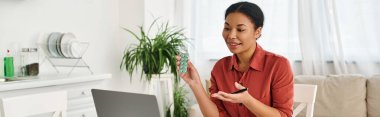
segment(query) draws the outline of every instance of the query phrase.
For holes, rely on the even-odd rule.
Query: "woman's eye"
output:
[[[225,31],[230,31],[230,29],[228,28],[224,28]]]
[[[237,29],[237,31],[242,32],[246,30],[243,29]]]

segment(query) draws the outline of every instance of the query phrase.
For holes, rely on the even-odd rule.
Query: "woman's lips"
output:
[[[242,43],[229,43],[227,44],[229,48],[234,49],[239,47]]]

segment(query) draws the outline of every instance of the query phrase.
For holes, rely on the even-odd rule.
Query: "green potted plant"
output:
[[[146,79],[150,82],[152,75],[157,74],[161,74],[163,69],[166,67],[169,67],[171,72],[176,79],[175,80],[177,83],[179,80],[176,69],[176,61],[175,56],[179,54],[180,52],[179,48],[185,47],[184,43],[186,38],[183,34],[183,29],[179,29],[175,27],[169,26],[168,23],[163,23],[159,25],[157,33],[153,37],[149,37],[150,31],[154,25],[157,21],[157,18],[150,26],[147,32],[144,30],[143,26],[139,26],[140,32],[137,34],[128,29],[124,28],[127,31],[133,35],[140,43],[136,45],[133,45],[125,51],[123,58],[122,57],[121,69],[124,68],[128,71],[129,75],[132,76],[133,71],[139,67],[144,71],[141,74],[141,78],[145,72]]]
[[[183,86],[179,86],[178,82],[176,85],[175,83],[174,94],[174,106],[173,117],[187,117],[189,116],[187,110],[188,99],[186,97],[187,92],[185,90]],[[168,116],[171,115],[170,112],[172,110],[168,109],[166,111],[166,117],[170,117],[172,116]]]
[[[170,68],[170,73],[172,73],[174,77],[174,89],[173,93],[174,97],[174,109],[173,113],[177,116],[178,115],[188,115],[186,109],[187,103],[184,89],[178,85],[180,80],[176,68],[176,55],[180,54],[180,48],[185,48],[185,42],[187,39],[183,33],[183,29],[171,26],[167,23],[158,24],[157,32],[153,36],[149,36],[151,30],[153,26],[156,26],[157,18],[149,27],[148,31],[145,31],[143,26],[139,26],[139,32],[137,33],[125,28],[123,28],[135,37],[140,43],[133,45],[125,51],[122,60],[120,67],[121,69],[125,68],[125,69],[129,74],[132,78],[133,71],[139,68],[143,71],[141,74],[142,79],[144,74],[147,81],[151,81],[153,75],[160,75],[165,68]],[[165,112],[170,112],[171,110],[170,109]]]

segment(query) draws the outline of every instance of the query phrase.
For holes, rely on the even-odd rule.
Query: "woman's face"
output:
[[[254,28],[255,26],[247,16],[239,12],[235,12],[228,14],[225,20],[225,22],[223,32],[223,37],[230,51],[235,54],[242,54],[246,52],[249,52],[254,50],[256,46],[256,40],[261,34],[261,27],[256,29],[256,31]]]

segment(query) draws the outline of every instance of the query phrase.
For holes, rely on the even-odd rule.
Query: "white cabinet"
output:
[[[37,79],[17,81],[0,83],[0,97],[7,97],[44,92],[59,90],[66,90],[68,94],[68,108],[67,113],[68,117],[96,117],[96,112],[92,98],[91,89],[96,88],[103,88],[104,86],[103,80],[113,77],[111,74],[103,74],[99,75],[80,76],[66,77],[42,77]]]

